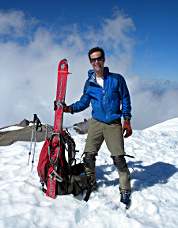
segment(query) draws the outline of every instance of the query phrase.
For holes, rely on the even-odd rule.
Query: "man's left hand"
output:
[[[124,136],[124,138],[127,138],[132,135],[132,129],[130,123],[130,121],[124,121],[123,128],[122,129],[122,133]]]

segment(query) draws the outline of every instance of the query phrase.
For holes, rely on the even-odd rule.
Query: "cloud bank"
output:
[[[53,104],[56,95],[57,71],[59,61],[64,58],[68,59],[70,70],[73,74],[68,77],[66,100],[66,104],[70,104],[79,100],[82,94],[84,84],[87,78],[87,72],[90,67],[87,57],[87,53],[89,49],[95,46],[100,46],[104,48],[106,52],[106,65],[110,67],[110,71],[120,73],[125,77],[131,94],[133,110],[132,125],[134,129],[142,129],[152,125],[178,116],[177,96],[178,88],[178,83],[169,81],[144,81],[140,75],[135,75],[132,70],[134,47],[136,44],[134,37],[135,26],[131,18],[118,10],[115,11],[111,18],[105,18],[97,29],[89,27],[84,31],[80,31],[80,27],[76,24],[72,24],[66,27],[58,24],[56,29],[42,27],[37,19],[31,18],[27,18],[23,12],[11,10],[12,11],[0,11],[0,61],[1,65],[0,70],[0,127],[18,123],[24,118],[31,120],[33,119],[33,114],[36,112],[43,123],[53,124],[54,115]],[[64,114],[64,125],[69,126],[76,122],[84,121],[82,119],[91,117],[91,107],[83,112],[74,115]]]

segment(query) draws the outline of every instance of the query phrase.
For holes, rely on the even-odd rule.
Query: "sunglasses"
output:
[[[92,63],[96,62],[96,60],[101,61],[103,60],[103,57],[97,57],[99,58],[94,58],[89,61]]]

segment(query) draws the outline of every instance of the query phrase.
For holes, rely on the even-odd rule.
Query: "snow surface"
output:
[[[23,129],[25,127],[15,126],[9,126],[11,127],[4,128],[0,130],[0,132],[12,131],[17,130]]]
[[[178,118],[173,118],[175,119],[168,120],[162,123],[160,123],[145,129],[144,131],[150,130],[153,131],[178,131]]]
[[[129,210],[125,211],[120,203],[119,184],[118,174],[104,142],[97,157],[96,168],[98,184],[98,190],[92,193],[89,202],[82,201],[82,194],[75,198],[73,195],[61,196],[57,196],[55,200],[45,196],[41,189],[36,169],[39,155],[43,142],[37,143],[36,148],[35,160],[33,172],[31,172],[31,165],[27,165],[30,142],[17,142],[9,146],[0,146],[0,228],[22,227],[31,228],[35,227],[74,228],[94,228],[115,228],[122,227],[126,228],[153,227],[170,227],[168,228],[178,227],[178,222],[177,218],[178,212],[178,157],[177,153],[178,149],[178,118],[163,123],[142,131],[133,131],[133,135],[125,140],[125,151],[129,154],[135,156],[134,160],[126,157],[131,174],[132,198],[132,204]],[[74,138],[80,153],[76,155],[79,160],[83,151],[85,143],[86,135],[78,135],[72,130],[70,131]]]

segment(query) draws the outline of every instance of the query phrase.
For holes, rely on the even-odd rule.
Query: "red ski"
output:
[[[60,143],[60,134],[62,130],[63,118],[63,107],[62,103],[65,102],[66,87],[67,81],[67,75],[69,74],[68,69],[68,63],[66,59],[64,59],[60,61],[58,68],[57,90],[56,95],[56,101],[57,109],[55,110],[54,129],[51,142],[49,148],[48,147],[49,163],[49,168],[47,176],[48,180],[47,181],[47,188],[46,195],[52,198],[55,198],[56,182],[56,180],[61,181],[62,181],[62,177],[59,176],[57,172],[58,166],[59,165],[60,166],[63,164],[58,164],[61,156],[61,148],[62,150]]]

